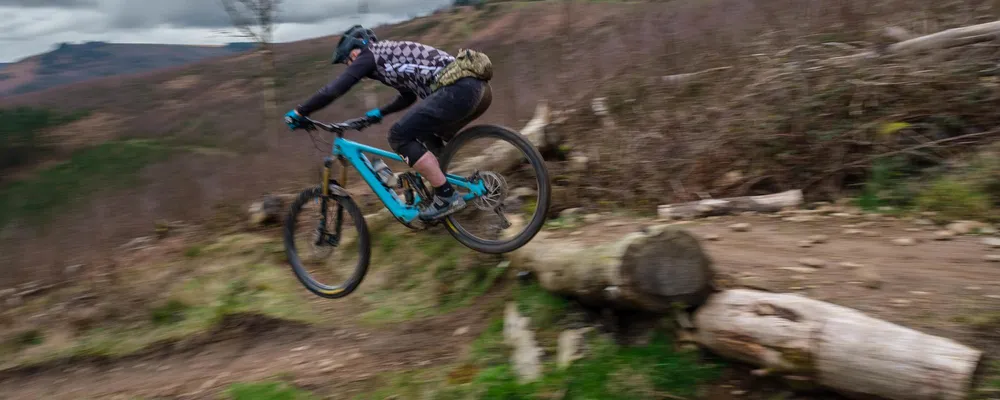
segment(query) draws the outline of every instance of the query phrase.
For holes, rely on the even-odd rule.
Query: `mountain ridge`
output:
[[[104,77],[146,72],[159,69],[179,66],[207,59],[241,53],[252,49],[255,44],[246,42],[236,42],[223,45],[194,45],[139,43],[118,43],[99,41],[90,41],[77,44],[63,42],[57,45],[53,50],[24,58],[13,63],[0,63],[0,96],[6,96],[36,92],[45,89]]]

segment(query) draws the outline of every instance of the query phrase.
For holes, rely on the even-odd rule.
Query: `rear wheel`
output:
[[[286,255],[298,280],[311,292],[324,298],[338,298],[346,296],[355,290],[366,275],[370,258],[370,240],[366,223],[360,210],[352,198],[336,194],[336,186],[331,185],[331,195],[325,197],[319,187],[307,189],[300,193],[292,205],[284,225],[284,238]],[[307,209],[311,206],[318,206],[316,211]]]
[[[465,209],[447,217],[445,226],[451,235],[464,245],[479,252],[494,254],[505,253],[518,249],[528,243],[543,228],[550,203],[551,189],[547,167],[539,151],[519,133],[498,125],[479,125],[470,127],[456,135],[443,149],[439,162],[443,171],[468,178],[476,176],[484,182],[487,188],[487,194],[471,201]],[[466,162],[456,159],[460,150],[468,150],[474,158]],[[480,140],[494,140],[498,143],[482,145],[473,143]],[[515,218],[523,223],[509,227]],[[484,233],[475,233],[476,228],[486,228]],[[520,232],[507,231],[516,227]],[[533,189],[528,185],[537,185],[537,189]]]

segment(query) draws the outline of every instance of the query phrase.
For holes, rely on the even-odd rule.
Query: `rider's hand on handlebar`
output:
[[[365,114],[366,119],[371,123],[377,123],[381,121],[383,116],[379,108],[374,108]]]
[[[294,109],[285,114],[284,120],[287,126],[292,130],[300,128],[305,128],[307,124],[307,120]]]

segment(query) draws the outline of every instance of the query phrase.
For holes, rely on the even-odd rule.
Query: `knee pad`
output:
[[[400,155],[411,168],[427,150],[423,144],[410,135],[406,135],[402,130],[401,126],[397,123],[390,128],[388,140],[389,144],[393,151]]]

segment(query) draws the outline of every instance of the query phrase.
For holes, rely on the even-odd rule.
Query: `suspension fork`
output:
[[[334,225],[334,234],[330,235],[326,232],[327,220],[327,208],[330,194],[330,185],[339,183],[331,178],[332,172],[333,160],[328,157],[324,161],[323,177],[321,187],[322,195],[320,200],[321,206],[321,219],[318,227],[317,244],[318,245],[327,240],[328,244],[336,246],[339,242],[340,235],[342,231],[343,207],[337,202],[337,213]],[[341,165],[340,178],[340,182],[345,182],[347,174],[347,163],[346,159],[342,157],[338,157]]]

